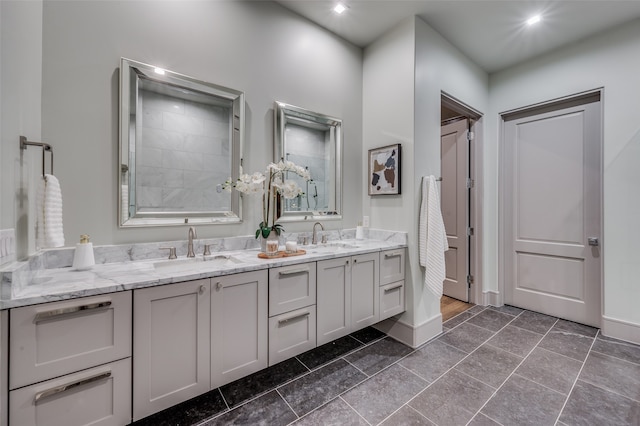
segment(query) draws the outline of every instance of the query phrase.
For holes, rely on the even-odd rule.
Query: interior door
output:
[[[464,118],[441,127],[441,171],[442,175],[441,192],[441,208],[449,246],[449,250],[445,254],[446,276],[443,286],[443,294],[467,302],[468,298],[468,288],[467,277],[469,273],[469,241],[467,232],[469,220],[469,198],[467,186],[467,181],[469,169],[469,143],[467,138],[468,120]]]
[[[599,327],[601,312],[601,175],[601,121],[600,98],[598,94],[585,99],[576,100],[534,111],[505,117],[504,128],[504,243],[505,303]]]

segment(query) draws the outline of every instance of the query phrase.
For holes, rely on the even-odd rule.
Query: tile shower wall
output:
[[[230,198],[227,192],[221,191],[219,187],[230,175],[230,139],[229,127],[231,108],[203,104],[157,93],[142,89],[141,94],[143,136],[137,146],[136,164],[138,180],[135,185],[136,191],[136,201],[140,211],[195,211],[230,210]]]
[[[288,201],[288,210],[325,210],[329,208],[327,195],[327,189],[331,183],[326,181],[326,172],[330,166],[330,150],[327,131],[317,130],[295,125],[288,124],[286,129],[287,151],[285,155],[287,160],[292,161],[297,165],[308,167],[313,181],[307,185],[304,181],[296,176],[290,176],[289,179],[297,180],[305,192],[303,196]]]

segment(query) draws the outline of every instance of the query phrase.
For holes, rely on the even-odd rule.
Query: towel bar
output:
[[[36,142],[28,141],[26,137],[20,135],[20,149],[25,150],[30,146],[38,146],[42,148],[42,175],[45,176],[45,151],[49,151],[51,159],[51,163],[50,168],[51,174],[53,174],[53,150],[50,144],[40,142]]]

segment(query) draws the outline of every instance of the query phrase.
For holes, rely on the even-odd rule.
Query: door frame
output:
[[[469,248],[470,263],[469,268],[469,274],[473,276],[474,280],[469,289],[469,303],[487,305],[483,292],[482,270],[483,262],[482,250],[483,234],[482,224],[483,200],[483,165],[482,161],[484,128],[483,123],[483,113],[470,106],[444,91],[441,91],[441,105],[446,107],[465,116],[469,119],[471,130],[475,136],[470,146],[469,159],[470,177],[474,182],[474,186],[471,192],[469,207],[470,211],[469,226],[473,228],[474,232],[470,239]]]
[[[604,87],[598,88],[565,96],[499,113],[498,146],[499,155],[498,160],[498,237],[497,241],[498,247],[498,293],[490,295],[489,304],[496,306],[503,306],[505,296],[505,270],[507,257],[505,239],[507,235],[505,227],[505,208],[506,190],[504,182],[505,154],[505,119],[520,115],[527,115],[544,112],[565,105],[569,106],[581,103],[587,99],[596,96],[600,97],[600,118],[601,122],[600,139],[600,192],[599,196],[600,202],[600,230],[601,247],[600,290],[600,325],[602,325],[602,317],[604,310],[604,283],[605,253],[604,246],[606,239],[604,233],[604,147]]]

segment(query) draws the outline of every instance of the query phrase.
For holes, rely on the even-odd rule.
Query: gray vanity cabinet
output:
[[[9,416],[11,425],[126,425],[131,419],[131,291],[122,292],[10,309],[10,338]]]
[[[137,420],[267,367],[267,270],[262,270],[149,288],[134,291],[134,367],[133,380],[134,420]]]
[[[273,365],[316,347],[316,262],[273,268],[269,270],[269,365]]]
[[[256,271],[218,277],[211,280],[211,378],[211,388],[218,387],[268,367],[268,331],[267,326],[268,270]]]
[[[208,391],[210,387],[210,310],[211,304],[209,279],[154,287],[134,291],[133,341],[133,419],[137,420]]]
[[[358,330],[370,325],[376,324],[379,320],[379,252],[352,256],[351,279],[352,304],[351,315],[352,331]]]
[[[405,261],[406,249],[399,249],[383,251],[381,254],[380,265],[380,320],[383,320],[405,311]]]
[[[378,270],[379,252],[365,254],[317,262],[317,346],[322,345],[379,321],[379,274]]]

